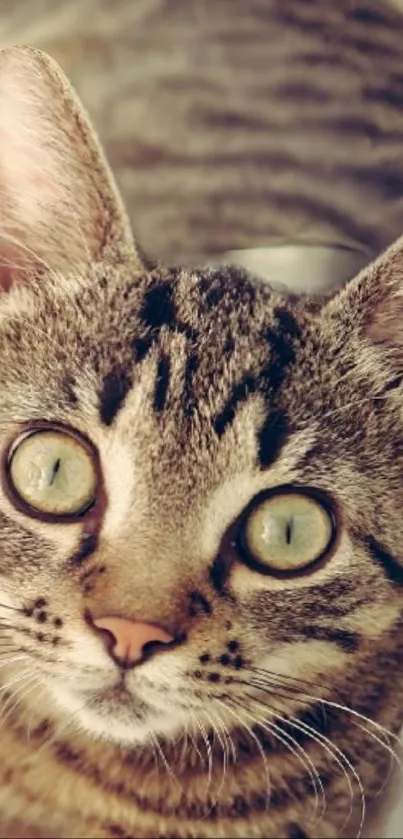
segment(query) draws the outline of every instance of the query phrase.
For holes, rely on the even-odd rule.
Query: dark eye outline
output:
[[[333,554],[337,546],[340,530],[340,518],[338,506],[334,500],[325,492],[315,487],[300,486],[296,484],[288,484],[266,490],[254,497],[250,503],[243,512],[237,522],[235,541],[240,558],[250,569],[266,576],[281,578],[291,578],[305,576],[317,570],[325,564]],[[304,495],[316,502],[324,509],[329,518],[331,525],[331,535],[327,545],[320,555],[301,568],[289,571],[271,568],[270,566],[260,562],[252,555],[246,543],[245,534],[246,524],[253,512],[265,501],[271,497],[276,497],[280,495]]]
[[[93,513],[94,508],[98,507],[103,499],[103,480],[98,451],[90,440],[82,433],[62,423],[49,421],[33,421],[20,432],[9,444],[3,452],[1,468],[1,481],[4,492],[14,506],[25,515],[49,523],[76,523],[82,520],[87,514]],[[87,504],[74,513],[62,514],[53,514],[40,511],[26,502],[18,492],[11,477],[11,465],[14,453],[25,440],[32,436],[43,432],[52,432],[59,433],[72,438],[89,453],[94,467],[96,479],[96,494]]]

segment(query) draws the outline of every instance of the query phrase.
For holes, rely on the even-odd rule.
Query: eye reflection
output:
[[[98,479],[94,454],[88,444],[77,435],[64,430],[46,428],[33,430],[16,441],[9,455],[8,468],[8,479],[10,487],[17,497],[26,507],[26,511],[47,516],[62,517],[76,516],[84,513],[95,502]]]
[[[252,508],[245,520],[241,537],[241,543],[246,559],[266,573],[274,572],[287,573],[297,572],[316,562],[327,550],[332,540],[334,529],[333,519],[327,507],[314,496],[306,492],[291,490],[273,492]]]

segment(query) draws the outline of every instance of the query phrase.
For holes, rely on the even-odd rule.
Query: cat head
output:
[[[0,53],[0,605],[2,672],[10,690],[27,678],[56,716],[71,716],[88,734],[136,744],[158,734],[172,739],[199,720],[208,726],[219,720],[232,727],[265,719],[268,701],[283,716],[341,688],[354,667],[367,675],[353,687],[366,693],[385,647],[398,645],[403,571],[402,400],[402,241],[328,301],[294,300],[259,284],[239,268],[173,269],[149,262],[136,247],[113,180],[89,123],[66,80],[51,59],[32,49],[16,48]],[[116,618],[158,628],[154,641],[133,668],[111,655],[111,628]],[[29,705],[36,692],[18,698]]]

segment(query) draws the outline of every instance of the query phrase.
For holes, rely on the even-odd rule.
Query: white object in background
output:
[[[343,284],[354,277],[363,268],[371,262],[372,255],[361,250],[338,246],[287,244],[260,248],[228,251],[221,257],[211,261],[222,263],[240,265],[264,281],[285,287],[294,293],[323,294]]]

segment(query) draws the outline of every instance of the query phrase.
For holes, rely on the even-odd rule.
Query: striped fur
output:
[[[39,227],[16,230],[22,244],[35,233],[37,254],[46,253],[48,271],[0,296],[0,444],[3,472],[0,487],[0,616],[1,740],[0,795],[1,830],[25,837],[184,837],[328,837],[357,835],[364,805],[382,786],[402,718],[402,605],[401,289],[402,241],[331,300],[294,299],[257,284],[242,268],[173,269],[144,262],[131,248],[126,225],[101,159],[90,176],[77,184],[73,215],[42,199]],[[89,437],[99,451],[103,488],[97,513],[74,525],[48,524],[17,510],[6,488],[3,455],[20,427],[33,421],[60,422]],[[328,560],[300,577],[280,579],[251,570],[236,547],[239,523],[252,498],[283,485],[311,487],[330,498],[338,531]],[[144,663],[126,676],[133,702],[107,694],[116,670],[88,624],[87,614],[119,614],[164,625],[178,640],[177,647]],[[374,12],[357,14],[349,29],[337,30],[353,52],[390,61],[397,25],[385,33]],[[319,220],[313,236],[329,236],[329,212],[334,240],[345,234],[352,209],[337,190],[322,216],[320,192],[326,180],[309,178],[319,194],[295,191],[296,220],[301,206]],[[284,26],[311,43],[324,44],[315,3],[271,4],[271,31]],[[291,68],[286,82],[269,78],[291,112],[310,101],[318,106],[316,126],[326,115],[326,75],[294,82]],[[56,68],[35,54],[17,51],[12,59],[53,82],[45,111],[69,107],[69,93]],[[35,198],[35,170],[12,172],[3,134],[0,162],[4,230],[25,217],[15,215],[13,185],[24,174]],[[184,250],[211,252],[226,231],[207,200],[209,223],[188,239],[185,225],[194,226],[192,213],[182,227]],[[81,116],[73,122],[62,165],[79,172],[95,147]],[[374,224],[366,186],[358,241],[378,249],[395,230]],[[10,61],[0,59],[0,116],[10,105]],[[270,210],[279,225],[292,218],[290,191],[284,205],[276,198]],[[80,229],[99,258],[85,265],[76,243]],[[48,153],[54,166],[60,143],[60,121],[55,118]],[[336,26],[342,13],[324,2],[326,26]],[[250,220],[256,192],[234,210]],[[52,253],[52,237],[63,225],[64,249]],[[33,118],[29,135],[33,168],[38,132]],[[284,176],[287,150],[282,142],[275,171]],[[0,265],[0,279],[18,276],[19,267]],[[93,225],[84,225],[87,202],[98,209]],[[389,194],[388,205],[398,226],[398,198]],[[158,240],[162,250],[171,247],[168,224]],[[72,255],[68,273],[60,270],[60,252]],[[250,27],[263,30],[258,5]],[[249,235],[240,215],[232,231]],[[168,173],[155,164],[160,190]],[[236,25],[226,42],[236,49]],[[301,138],[301,173],[307,163]],[[62,85],[63,97],[55,99],[55,85]],[[356,162],[372,171],[372,159]],[[200,26],[209,27],[202,8]],[[258,162],[258,145],[250,153]]]
[[[139,493],[149,496],[147,507],[134,524],[135,544],[93,540],[66,556],[53,531],[40,532],[8,509],[3,514],[3,587],[20,613],[2,609],[4,656],[12,644],[30,657],[38,679],[20,700],[11,687],[4,697],[0,806],[7,817],[27,813],[26,837],[39,828],[43,836],[129,837],[336,836],[350,811],[350,784],[354,801],[348,836],[356,835],[361,812],[360,783],[369,797],[379,788],[394,744],[377,725],[396,730],[400,722],[402,637],[401,557],[400,476],[400,391],[383,387],[396,368],[362,339],[362,350],[351,356],[343,322],[350,317],[348,299],[339,301],[339,314],[292,312],[286,299],[254,285],[238,272],[180,273],[174,279],[161,269],[144,275],[130,291],[131,272],[104,270],[87,285],[63,297],[64,317],[60,318],[60,298],[45,283],[32,315],[14,318],[0,331],[0,352],[8,358],[2,377],[1,427],[8,427],[10,416],[41,415],[83,428],[87,426],[85,398],[72,405],[64,396],[63,383],[68,370],[78,394],[86,380],[94,383],[85,397],[95,407],[90,423],[111,433],[126,416],[130,429],[128,439],[138,471]],[[75,729],[81,717],[58,710],[50,696],[46,672],[71,681],[72,625],[84,608],[103,609],[110,608],[152,619],[162,614],[167,625],[184,629],[188,637],[186,675],[179,690],[162,681],[167,707],[193,706],[203,728],[192,728],[192,739],[161,737],[156,755],[152,747],[105,744]],[[205,503],[240,469],[243,485],[256,475],[261,488],[287,482],[318,486],[335,497],[343,512],[342,543],[324,571],[278,589],[269,576],[263,586],[224,549],[200,564],[199,539],[207,539],[211,523],[198,530]],[[288,417],[288,435],[259,467],[259,435],[275,409]],[[118,368],[145,393],[140,419],[133,411],[112,373]],[[91,682],[92,665],[84,623],[77,671],[81,682]],[[151,294],[164,300],[168,282],[170,302],[157,319],[147,306]],[[191,386],[186,381],[188,333],[192,335],[192,351],[197,362]],[[283,665],[265,670],[266,650],[282,650]],[[158,594],[153,579],[141,578],[141,566],[151,568],[158,558]],[[207,275],[220,294],[214,310],[209,309]],[[230,324],[236,347],[225,356],[225,323]],[[216,417],[231,406],[225,431],[215,431]],[[322,807],[321,788],[328,804],[324,820],[314,822],[315,806]],[[49,356],[49,344],[69,348],[69,358]],[[218,520],[223,531],[233,515],[224,502]],[[247,374],[250,388],[242,401],[235,398]],[[288,679],[283,664],[298,651]],[[147,346],[140,363],[131,347]],[[11,684],[19,672],[17,662],[8,675]],[[63,703],[63,685],[52,692]],[[215,736],[208,728],[211,717],[218,727]],[[20,384],[17,392],[9,388],[15,376]],[[189,392],[196,408],[189,418]],[[21,576],[21,555],[29,559]],[[253,448],[244,444],[252,431]],[[30,382],[30,404],[24,395]],[[270,368],[277,370],[271,387]],[[37,332],[47,337],[38,345]],[[161,405],[161,375],[165,396]]]

